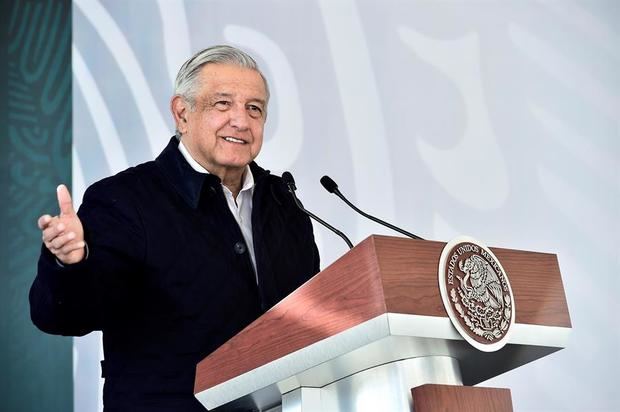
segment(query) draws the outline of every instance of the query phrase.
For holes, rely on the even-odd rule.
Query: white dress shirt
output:
[[[239,226],[249,252],[255,275],[256,275],[256,265],[255,254],[253,245],[252,226],[251,216],[252,216],[253,193],[254,189],[254,179],[248,164],[245,170],[243,177],[242,187],[235,201],[232,193],[227,187],[222,184],[222,188],[229,208]],[[191,167],[199,173],[210,173],[194,159],[181,141],[178,147],[180,151]]]

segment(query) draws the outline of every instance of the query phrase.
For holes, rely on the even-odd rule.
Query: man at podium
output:
[[[193,396],[195,364],[319,271],[319,258],[309,219],[295,205],[281,179],[253,162],[261,148],[269,98],[268,83],[250,55],[229,46],[215,46],[199,52],[183,64],[177,76],[170,106],[178,132],[155,160],[133,167],[89,186],[77,214],[66,186],[58,186],[59,215],[43,215],[37,222],[44,238],[38,271],[30,292],[31,317],[36,326],[46,333],[80,336],[95,330],[103,331],[104,406],[107,411],[199,411],[204,409]]]

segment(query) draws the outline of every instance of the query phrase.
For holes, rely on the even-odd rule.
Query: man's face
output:
[[[263,80],[258,71],[227,64],[206,64],[199,74],[199,90],[196,94],[194,111],[189,110],[189,106],[184,110],[178,125],[182,135],[182,140],[196,161],[210,172],[221,178],[242,171],[259,153],[263,140],[263,131],[266,115],[266,92]]]

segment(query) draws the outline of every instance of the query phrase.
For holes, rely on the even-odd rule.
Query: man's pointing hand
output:
[[[42,232],[42,238],[45,245],[50,252],[54,254],[61,263],[66,264],[71,264],[79,262],[84,259],[85,253],[85,247],[83,227],[79,218],[74,210],[70,193],[65,185],[60,185],[57,189],[57,195],[60,213],[58,216],[43,215],[38,220],[38,226]]]

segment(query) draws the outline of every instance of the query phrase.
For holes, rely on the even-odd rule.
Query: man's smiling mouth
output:
[[[225,136],[227,137],[223,137],[225,141],[226,140],[228,142],[240,144],[246,144],[246,142],[240,139],[234,138],[235,137]]]

